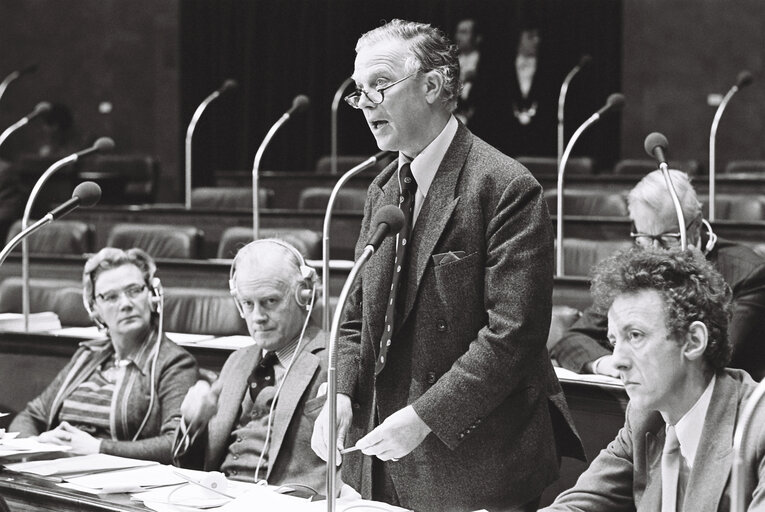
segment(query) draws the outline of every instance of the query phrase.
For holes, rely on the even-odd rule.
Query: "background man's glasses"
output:
[[[384,91],[394,86],[415,75],[416,71],[400,79],[386,85],[377,87],[369,91],[359,89],[344,98],[345,101],[352,107],[356,109],[360,109],[359,103],[362,93],[372,104],[379,105],[384,101]]]
[[[667,249],[679,246],[681,238],[681,234],[679,232],[675,233],[670,232],[657,235],[653,235],[637,232],[633,221],[631,228],[630,236],[636,245],[643,248],[652,247],[658,244],[659,247]],[[688,231],[694,223],[695,219],[690,221],[686,227],[686,231]]]

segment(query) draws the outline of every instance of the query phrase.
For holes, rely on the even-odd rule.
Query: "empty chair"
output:
[[[28,237],[29,250],[30,254],[53,254],[60,255],[65,254],[78,255],[93,252],[94,244],[94,226],[81,221],[71,220],[58,220],[43,227]],[[17,220],[10,228],[7,236],[6,243],[21,231],[21,220]],[[14,251],[21,251],[21,244],[19,244]],[[35,221],[29,221],[30,225]]]
[[[356,212],[363,213],[367,190],[358,188],[339,189],[335,202],[334,211]],[[332,190],[330,187],[306,187],[300,194],[298,204],[298,209],[303,210],[318,209],[326,209]]]
[[[83,305],[82,298],[82,282],[67,280],[30,278],[30,312],[53,311],[58,315],[62,326],[73,327],[80,327],[93,325]],[[0,285],[0,313],[10,312],[15,313],[22,313],[22,279],[17,277],[11,277],[5,279]]]
[[[736,173],[743,174],[754,174],[765,175],[765,160],[735,160],[727,163],[724,170],[725,174],[732,174]]]
[[[337,170],[338,174],[344,173],[360,163],[367,159],[371,155],[338,155],[337,160]],[[324,155],[317,160],[316,169],[316,173],[321,174],[331,174],[331,155]],[[388,155],[367,170],[371,172],[378,172],[383,170],[395,157],[395,152]]]
[[[748,222],[765,220],[765,195],[757,194],[716,194],[715,199],[715,216],[716,220],[728,220],[744,222]],[[707,195],[702,195],[698,197],[702,205],[702,209],[704,216],[708,216],[709,204],[709,199]]]
[[[114,225],[109,232],[106,245],[123,249],[137,247],[142,249],[155,258],[197,259],[201,258],[203,232],[194,226],[151,224],[118,223]]]
[[[261,238],[279,238],[293,245],[307,259],[322,259],[322,237],[321,233],[301,228],[261,228],[259,234]],[[236,226],[225,229],[221,237],[217,253],[217,258],[232,259],[240,248],[253,240],[253,228]]]
[[[160,166],[157,159],[147,155],[108,154],[104,155],[95,155],[77,162],[76,167],[76,175],[79,180],[89,180],[96,181],[102,187],[102,198],[100,202],[106,204],[132,204],[153,203],[155,199]]]
[[[549,351],[561,338],[567,329],[577,321],[581,315],[581,311],[577,308],[566,305],[555,304],[552,308],[551,323],[547,341],[547,347]]]
[[[623,217],[628,216],[627,204],[625,194],[617,192],[603,192],[589,190],[573,189],[564,191],[564,216],[604,216]],[[554,215],[557,211],[557,190],[546,190],[545,195],[550,213]]]
[[[253,197],[251,187],[199,187],[192,189],[191,197],[192,208],[225,210],[230,209],[244,209],[251,210]],[[259,190],[259,208],[269,208],[275,192],[271,189],[261,187]]]
[[[220,336],[248,334],[246,324],[239,314],[233,298],[228,290],[171,287],[165,288],[164,299],[164,328],[166,332],[174,332],[204,334],[210,334]]]
[[[656,161],[649,159],[625,159],[618,162],[614,168],[613,173],[620,175],[644,175],[658,168]],[[702,170],[698,160],[670,160],[668,163],[668,168],[680,170],[691,176],[698,175]]]
[[[535,175],[557,175],[558,171],[558,163],[557,158],[553,157],[518,156],[516,159],[527,168]],[[593,174],[593,160],[588,157],[576,157],[568,159],[565,170],[565,175],[576,174]]]
[[[564,238],[564,274],[570,276],[590,276],[592,268],[598,263],[620,250],[627,249],[632,246],[632,242],[628,239],[622,240],[595,240],[572,238]]]

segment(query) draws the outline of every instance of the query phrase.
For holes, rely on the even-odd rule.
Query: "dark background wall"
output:
[[[642,157],[642,139],[655,129],[669,136],[671,157],[700,159],[706,165],[708,139],[714,108],[707,105],[707,94],[726,92],[742,68],[754,73],[755,83],[734,97],[719,127],[718,168],[731,158],[764,158],[765,81],[763,76],[765,3],[757,0],[542,0],[529,4],[508,0],[391,0],[387,2],[361,2],[350,0],[0,0],[0,77],[31,63],[38,63],[38,71],[13,83],[0,103],[0,127],[5,128],[43,99],[69,104],[84,142],[105,135],[115,138],[120,152],[152,154],[162,160],[161,200],[180,200],[184,130],[196,105],[228,76],[240,80],[240,89],[212,104],[200,122],[195,140],[195,185],[209,182],[215,169],[250,169],[255,151],[269,126],[287,109],[296,93],[311,94],[312,110],[285,126],[265,155],[264,169],[311,169],[317,157],[330,152],[329,106],[336,87],[352,72],[354,43],[359,34],[394,16],[431,22],[451,33],[460,18],[475,15],[483,25],[486,45],[511,53],[521,16],[537,15],[548,55],[554,55],[563,74],[586,52],[594,55],[593,63],[576,78],[569,93],[567,133],[599,107],[607,95],[621,89],[628,98],[623,115],[595,127],[581,140],[576,153],[596,156],[603,168],[618,157]],[[340,105],[341,153],[369,154],[377,149],[360,115]],[[15,135],[0,151],[0,156],[10,159],[35,145],[35,126]],[[110,113],[98,112],[102,101],[113,105]]]

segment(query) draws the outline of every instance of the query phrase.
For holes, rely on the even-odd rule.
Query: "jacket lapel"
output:
[[[413,306],[423,276],[434,249],[444,230],[459,200],[455,195],[458,181],[472,143],[469,131],[461,123],[447,151],[429,189],[410,238],[412,243],[409,254],[410,269],[407,273],[412,276],[411,265],[415,265],[413,278],[407,280],[406,296],[404,310],[398,326],[404,324]]]
[[[735,425],[738,414],[738,401],[734,381],[725,374],[719,373],[716,381],[691,473],[689,477],[688,488],[694,491],[685,495],[684,511],[717,510],[730,475],[732,464],[732,447]]]
[[[273,441],[269,449],[268,466],[268,475],[270,475],[274,463],[279,455],[280,449],[290,423],[301,399],[312,381],[320,363],[319,357],[315,355],[314,351],[325,347],[325,340],[323,336],[317,336],[319,328],[311,327],[307,333],[307,343],[296,356],[293,366],[286,377],[276,404],[273,422]],[[281,364],[290,364],[286,361]]]

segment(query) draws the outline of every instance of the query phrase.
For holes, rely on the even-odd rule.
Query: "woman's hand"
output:
[[[95,438],[86,432],[70,425],[68,422],[64,421],[59,426],[52,430],[43,433],[38,436],[38,441],[63,446],[70,446],[72,453],[82,455],[99,453],[100,449],[101,440]]]

